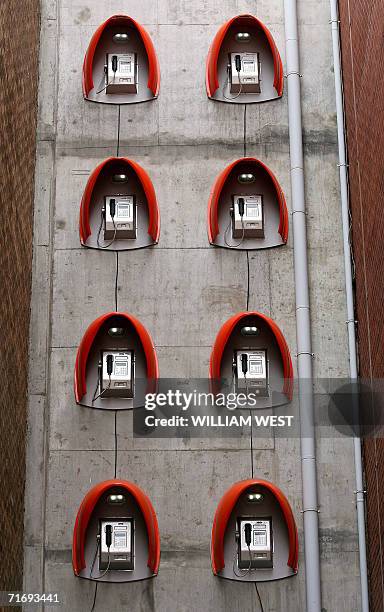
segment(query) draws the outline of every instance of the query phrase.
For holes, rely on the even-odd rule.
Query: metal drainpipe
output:
[[[342,78],[338,7],[337,0],[330,0],[335,84],[337,118],[338,138],[340,184],[345,275],[347,307],[350,377],[352,382],[357,381],[358,375],[354,304],[350,238],[349,219],[349,199],[347,162],[344,115],[344,102]],[[361,581],[362,612],[369,612],[368,578],[367,569],[365,519],[365,504],[361,444],[359,437],[353,437],[356,480],[356,500],[359,546],[360,577]]]
[[[316,449],[314,419],[312,358],[309,294],[304,177],[304,168],[302,134],[301,102],[297,10],[296,0],[284,0],[289,124],[291,170],[292,220],[293,226],[296,311],[297,358],[298,368],[301,435],[301,456],[305,560],[306,582],[306,612],[321,612],[321,595],[318,502],[317,488]]]

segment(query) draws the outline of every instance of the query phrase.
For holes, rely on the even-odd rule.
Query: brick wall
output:
[[[358,324],[360,375],[365,378],[384,378],[384,268],[383,245],[384,225],[383,202],[384,180],[384,80],[381,75],[384,62],[384,5],[382,0],[340,0],[340,12],[349,162],[354,253],[356,265],[356,301]],[[364,442],[364,451],[367,497],[368,546],[371,606],[372,612],[382,612],[384,608],[384,439],[373,438]]]
[[[27,386],[30,294],[31,288],[32,231],[37,97],[39,22],[39,0],[8,0],[0,3],[0,39],[2,43],[2,52],[0,56],[0,249],[0,282],[1,290],[0,313],[1,361],[2,365],[0,391],[1,402],[0,419],[0,525],[1,529],[0,550],[0,590],[22,589],[24,485],[25,472],[26,400]]]

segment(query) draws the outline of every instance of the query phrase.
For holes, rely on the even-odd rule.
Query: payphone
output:
[[[251,391],[256,394],[263,396],[269,396],[268,373],[268,361],[266,349],[243,349],[234,351],[233,368],[235,381],[236,391]]]
[[[230,215],[229,221],[224,234],[224,241],[227,246],[231,248],[235,248],[241,246],[245,238],[264,238],[264,228],[265,224],[263,195],[254,193],[256,194],[232,194],[232,204],[229,211]],[[255,175],[248,173],[239,174],[238,182],[242,184],[250,184],[255,182]],[[231,243],[229,240],[229,234],[232,226],[232,238],[239,241]]]
[[[105,196],[104,213],[104,239],[109,240],[114,238],[119,239],[135,239],[137,236],[137,222],[136,199],[135,195],[114,195],[110,196]]]
[[[263,196],[259,194],[253,195],[233,195],[232,233],[233,238],[264,238],[264,217]]]
[[[238,545],[237,550],[237,564],[239,569],[245,570],[269,568],[273,568],[273,544],[272,521],[271,517],[238,517],[237,522],[237,529],[236,536]]]
[[[106,249],[111,246],[116,239],[136,239],[137,235],[137,207],[135,195],[108,195],[104,197],[104,204],[101,210],[101,214],[100,223],[97,236],[97,244],[99,248]],[[107,244],[102,244],[100,238],[102,231],[104,240]],[[115,175],[119,177],[125,177],[125,175]]]
[[[100,384],[102,397],[127,397],[132,398],[134,394],[134,352],[131,350],[101,350],[101,367]]]
[[[102,350],[98,367],[98,378],[96,387],[92,401],[92,404],[96,399],[100,399],[111,397],[134,398],[135,376],[135,355],[133,350],[129,349],[110,349],[108,350]]]
[[[242,94],[261,94],[261,65],[259,53],[254,51],[244,51],[240,50],[228,53],[227,78],[223,87],[223,97],[229,101],[234,100]],[[249,44],[252,36],[247,32],[239,32],[236,36],[236,42]]]
[[[260,65],[259,54],[258,52],[245,52],[229,53],[229,70],[230,92],[238,94],[243,93],[261,93]]]
[[[110,570],[130,571],[134,570],[135,551],[134,550],[134,530],[135,526],[134,519],[128,516],[122,516],[118,517],[103,517],[99,519],[98,528],[98,532],[96,538],[97,543],[90,573],[91,578],[98,580],[105,576]],[[114,493],[107,496],[107,504],[115,507],[126,505],[126,497],[122,494],[118,493]],[[93,575],[97,557],[99,561],[98,565],[99,575]]]
[[[256,570],[269,569],[273,568],[273,557],[274,547],[273,538],[272,517],[263,515],[262,510],[258,512],[256,508],[261,508],[265,500],[264,494],[260,491],[252,491],[247,493],[246,500],[249,514],[237,516],[236,525],[235,537],[237,545],[234,563],[234,572],[236,576],[243,577]]]
[[[114,570],[134,570],[134,522],[132,518],[102,518],[99,522],[99,532],[98,537],[100,538],[99,555],[99,570],[103,571]]]
[[[106,84],[105,89],[107,94],[123,93],[134,94],[138,93],[138,74],[137,53],[109,53],[106,55],[105,74]]]

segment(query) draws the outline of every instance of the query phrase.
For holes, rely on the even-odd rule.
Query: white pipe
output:
[[[330,0],[335,84],[338,137],[339,165],[343,238],[345,275],[347,306],[347,318],[349,349],[350,376],[352,381],[356,381],[358,377],[354,305],[350,236],[348,178],[344,112],[344,102],[342,78],[338,9],[337,0]],[[362,612],[369,612],[368,578],[367,569],[365,519],[365,504],[363,478],[361,443],[359,437],[354,437],[354,452],[356,479],[356,500],[359,546],[360,575],[361,583]]]
[[[301,440],[301,459],[303,498],[303,510],[306,586],[306,612],[321,612],[321,596],[318,506],[315,431],[314,423],[312,355],[311,338],[306,224],[301,106],[301,96],[298,33],[297,12],[296,0],[284,0],[287,74],[290,151],[291,167],[292,221],[293,225],[296,310],[296,331],[297,339]]]

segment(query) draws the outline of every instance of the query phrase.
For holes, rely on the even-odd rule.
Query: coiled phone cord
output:
[[[105,245],[101,245],[100,242],[100,236],[102,228],[104,218],[104,214],[102,210],[101,215],[101,219],[97,235],[97,246],[101,249],[106,249],[110,246],[112,245],[116,238],[117,229],[115,223],[114,218],[112,219],[114,230],[114,234],[112,239],[109,243]]]
[[[233,565],[233,571],[236,576],[240,578],[244,577],[251,573],[253,571],[251,567],[252,561],[250,546],[248,544],[249,558],[249,567],[243,570],[242,569],[238,567],[238,562],[236,565],[236,561],[238,558],[237,550],[235,553]],[[236,569],[234,568],[238,569],[240,573],[237,573]]]
[[[235,100],[236,99],[241,95],[243,87],[243,83],[241,81],[240,76],[240,72],[238,69],[238,75],[240,87],[239,92],[234,96],[226,96],[225,91],[229,82],[229,74],[230,68],[228,65],[227,70],[227,77],[222,90],[222,94],[225,99],[229,101]]]
[[[237,248],[242,244],[244,240],[245,230],[244,225],[243,218],[241,218],[242,228],[242,236],[240,241],[236,244],[230,244],[228,241],[228,234],[232,221],[232,217],[230,217],[230,219],[225,231],[224,236],[224,241],[226,245],[230,248]]]
[[[100,85],[102,82],[107,84],[103,87],[97,91],[96,90],[96,94],[98,94],[102,92],[108,87],[107,72],[107,66],[104,66],[104,72]],[[116,75],[116,71],[114,71],[114,75],[113,77],[112,84],[116,83],[115,82]]]
[[[98,539],[97,545],[95,553],[91,567],[90,576],[91,579],[98,580],[105,576],[108,571],[109,571],[110,567],[110,552],[108,548],[108,558],[107,567],[105,571],[101,574],[98,576],[93,576],[93,572],[97,556],[100,546],[100,539]]]
[[[92,400],[92,404],[98,399],[103,396],[104,393],[110,389],[111,385],[111,376],[109,376],[109,381],[108,386],[104,389],[97,395],[97,391],[100,385],[100,380],[98,375],[97,385],[96,386]]]

